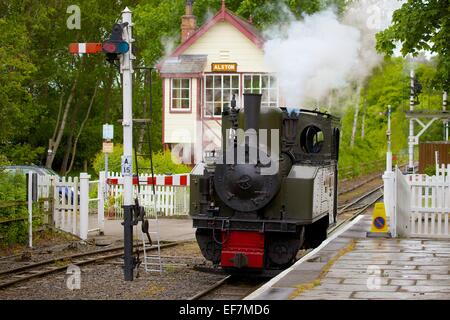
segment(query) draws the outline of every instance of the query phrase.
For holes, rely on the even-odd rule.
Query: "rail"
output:
[[[119,246],[117,247],[98,250],[85,253],[81,253],[54,258],[15,268],[6,270],[0,272],[0,288],[5,288],[21,282],[46,275],[67,269],[68,265],[85,265],[108,259],[118,258],[123,256],[123,246]],[[173,242],[159,245],[161,249],[176,246],[184,242],[182,241],[178,242]],[[155,246],[148,249],[153,251],[158,248]],[[138,251],[143,251],[143,248],[139,248]]]

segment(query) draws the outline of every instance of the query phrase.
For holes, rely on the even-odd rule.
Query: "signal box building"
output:
[[[201,146],[202,151],[212,150],[220,146],[221,126],[221,113],[224,107],[229,106],[233,94],[236,98],[238,107],[242,107],[241,103],[243,94],[249,92],[262,94],[262,106],[278,107],[279,101],[279,96],[276,78],[264,62],[263,45],[264,41],[260,32],[248,21],[236,15],[227,9],[223,0],[221,9],[202,26],[196,28],[196,18],[192,14],[192,8],[191,1],[187,1],[185,14],[182,18],[181,29],[181,44],[166,58],[157,66],[163,81],[163,124],[162,141],[165,149],[172,149],[178,144],[190,145],[191,148]]]

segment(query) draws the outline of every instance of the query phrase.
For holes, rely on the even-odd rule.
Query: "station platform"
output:
[[[349,224],[325,241],[317,248],[310,252],[288,269],[284,271],[244,299],[249,300],[276,300],[365,299],[441,299],[450,300],[450,277],[449,273],[450,259],[450,241],[446,240],[430,239],[366,238],[366,232],[370,230],[371,214],[358,217]]]

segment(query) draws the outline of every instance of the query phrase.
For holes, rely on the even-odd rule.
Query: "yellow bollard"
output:
[[[367,232],[367,237],[391,237],[391,232],[390,234],[385,209],[383,201],[375,204],[375,207],[373,213],[371,227],[370,232]]]

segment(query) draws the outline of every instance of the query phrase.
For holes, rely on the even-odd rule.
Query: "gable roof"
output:
[[[249,22],[242,18],[236,15],[225,7],[225,5],[222,5],[221,9],[217,12],[215,16],[210,19],[197,30],[187,39],[176,48],[168,57],[172,57],[179,56],[197,40],[216,24],[223,21],[227,21],[228,22],[235,27],[245,36],[257,46],[257,47],[262,48],[264,43],[263,37],[260,31],[253,25]],[[160,69],[164,63],[164,60],[157,65],[157,69]]]

